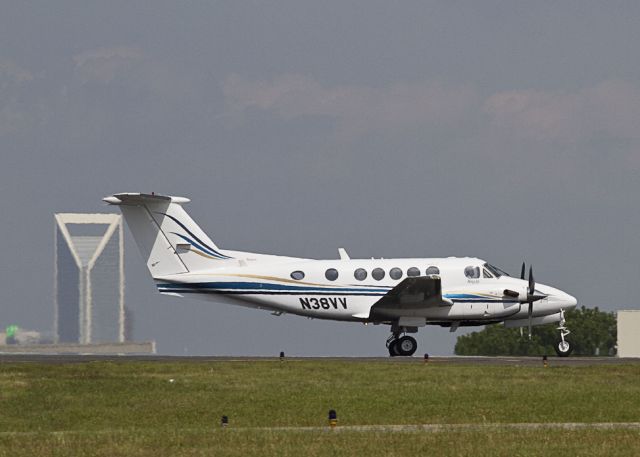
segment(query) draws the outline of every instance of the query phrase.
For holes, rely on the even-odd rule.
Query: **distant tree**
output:
[[[455,355],[551,355],[555,353],[554,347],[559,338],[559,333],[556,329],[557,325],[553,324],[533,327],[532,340],[529,341],[526,327],[521,337],[519,328],[506,328],[501,324],[487,326],[481,331],[458,337],[455,348]],[[615,348],[617,340],[617,330],[615,314],[611,312],[603,312],[596,308],[591,309],[583,307],[569,311],[565,315],[571,333],[567,338],[574,346],[573,355],[599,355],[603,356],[615,354]]]
[[[12,345],[17,344],[17,340],[16,335],[18,331],[18,326],[16,325],[10,325],[6,328],[5,339],[5,343],[8,345]]]

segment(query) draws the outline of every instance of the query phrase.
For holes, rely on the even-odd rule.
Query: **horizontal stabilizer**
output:
[[[141,205],[141,204],[158,202],[175,203],[181,204],[191,202],[188,198],[183,197],[159,195],[154,193],[150,194],[138,193],[119,193],[102,199],[107,203],[113,205]]]

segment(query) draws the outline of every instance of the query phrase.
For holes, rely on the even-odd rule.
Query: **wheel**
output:
[[[560,341],[556,344],[555,348],[556,352],[559,357],[566,357],[570,355],[573,350],[573,346],[569,341],[565,340],[564,341]]]
[[[392,357],[398,356],[399,355],[398,350],[398,340],[392,340],[389,344],[388,346],[389,354]]]
[[[416,340],[412,337],[408,336],[404,336],[397,340],[396,345],[396,350],[400,356],[410,356],[414,354],[417,349],[417,344]]]

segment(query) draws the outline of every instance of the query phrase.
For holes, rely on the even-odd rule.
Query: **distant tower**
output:
[[[121,216],[116,214],[91,214],[57,213],[55,217],[55,239],[54,296],[55,304],[54,331],[56,342],[65,343],[78,343],[121,342],[125,340],[124,271],[123,229]]]

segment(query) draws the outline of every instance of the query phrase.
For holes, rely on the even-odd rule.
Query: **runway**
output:
[[[238,362],[274,362],[283,363],[309,361],[321,362],[326,361],[351,363],[368,362],[405,364],[410,363],[425,363],[423,356],[419,357],[287,357],[282,360],[278,357],[230,356],[184,356],[162,355],[96,355],[74,354],[13,354],[0,354],[0,363],[33,363],[56,364],[98,362],[102,361],[119,362],[195,363]],[[490,365],[513,366],[543,366],[542,357],[508,357],[430,356],[427,363],[431,365]],[[560,366],[580,366],[634,364],[640,364],[640,358],[594,357],[572,357],[564,358],[549,356],[548,363],[549,367]]]

